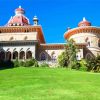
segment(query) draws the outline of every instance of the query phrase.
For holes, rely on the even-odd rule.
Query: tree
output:
[[[61,53],[62,54],[58,56],[58,61],[59,65],[63,67],[67,67],[68,65],[68,58],[69,60],[67,53],[65,51]]]
[[[68,65],[69,67],[73,67],[75,64],[76,62],[77,64],[76,54],[78,50],[77,49],[76,44],[75,46],[75,42],[72,38],[69,42],[68,40],[67,47],[68,57],[69,55],[68,59],[69,57],[68,61]]]
[[[73,68],[76,68],[74,69],[79,68],[80,65],[79,64],[76,58],[76,54],[78,50],[75,44],[74,40],[70,39],[72,40],[68,41],[68,43],[63,47],[65,47],[65,51],[60,55],[58,57],[58,61],[60,65],[61,66],[65,67],[66,66]]]

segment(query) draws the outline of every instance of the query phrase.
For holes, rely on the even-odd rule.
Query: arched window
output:
[[[13,59],[18,59],[18,53],[19,52],[15,51],[13,53]]]
[[[31,51],[27,51],[26,54],[26,59],[32,59],[32,52]]]
[[[51,60],[54,61],[56,60],[55,51],[52,51],[51,54]]]
[[[46,60],[46,55],[43,51],[40,56],[40,60]]]
[[[4,60],[5,58],[5,52],[4,51],[0,51],[0,60]]]
[[[25,59],[25,53],[26,52],[22,51],[20,53],[20,59]]]
[[[11,60],[11,52],[9,51],[7,52],[6,53],[6,60]]]

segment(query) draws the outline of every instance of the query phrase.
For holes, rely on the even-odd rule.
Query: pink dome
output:
[[[79,27],[84,26],[91,26],[91,23],[85,19],[85,16],[82,21],[78,24]]]
[[[19,7],[20,8],[18,8],[14,11],[24,11],[24,9]]]
[[[20,5],[19,8],[15,9],[15,13],[18,14],[24,14],[25,12],[26,11],[22,8],[21,7]]]
[[[23,8],[22,9],[20,5],[19,8],[18,7],[15,11],[15,16],[11,17],[11,18],[8,22],[7,26],[22,26],[31,25],[29,23],[29,19],[26,17],[24,15],[25,10]]]

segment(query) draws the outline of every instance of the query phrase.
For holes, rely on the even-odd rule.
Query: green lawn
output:
[[[4,70],[0,70],[0,100],[100,100],[100,74],[98,73],[85,72],[70,70],[62,68],[54,68],[56,69],[50,68],[28,68],[18,67],[20,68],[8,69]]]

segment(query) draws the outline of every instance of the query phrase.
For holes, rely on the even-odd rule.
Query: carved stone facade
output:
[[[77,43],[85,43],[86,45],[86,47],[84,51],[83,50],[84,54],[84,58],[87,58],[95,56],[100,55],[100,28],[98,27],[91,26],[91,23],[89,22],[84,18],[83,17],[83,21],[81,21],[78,25],[79,27],[71,29],[66,32],[65,31],[64,37],[69,40],[72,39]]]

